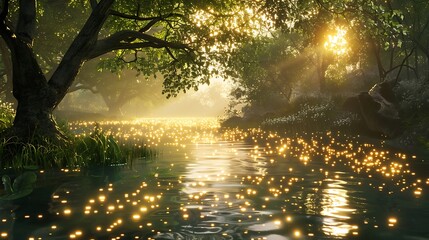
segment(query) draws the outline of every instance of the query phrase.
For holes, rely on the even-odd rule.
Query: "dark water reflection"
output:
[[[429,177],[424,160],[388,149],[379,144],[367,143],[361,139],[342,136],[338,133],[308,134],[288,138],[276,133],[269,133],[255,129],[247,131],[231,130],[219,132],[216,123],[211,120],[177,120],[173,121],[148,120],[139,122],[118,122],[102,123],[103,127],[123,138],[127,138],[139,144],[157,146],[163,152],[157,160],[150,162],[140,161],[134,162],[133,167],[109,168],[94,172],[68,172],[61,175],[49,173],[39,173],[40,186],[30,198],[14,205],[1,205],[0,210],[0,239],[274,239],[429,239],[429,212],[428,189]],[[80,123],[73,127],[82,132],[92,123]],[[143,144],[142,138],[149,139]]]

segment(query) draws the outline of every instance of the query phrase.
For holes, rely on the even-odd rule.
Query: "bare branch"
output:
[[[394,67],[393,67],[387,71],[386,70],[386,75],[389,74],[395,70],[399,68],[400,68],[400,70],[399,70],[397,75],[398,75],[396,79],[398,79],[401,72],[401,70],[403,67],[406,67],[414,71],[415,71],[415,68],[411,66],[404,63],[406,59],[406,57],[403,62],[401,64],[397,65]]]
[[[427,57],[428,59],[429,57],[429,47],[424,46],[421,42],[420,40],[424,32],[425,32],[429,25],[429,18],[428,18],[423,28],[420,32],[417,38],[413,37],[412,40]]]
[[[415,49],[415,47],[414,46],[408,55],[402,60],[401,64],[393,68],[386,73],[386,74],[391,71],[399,67],[399,70],[396,76],[395,81],[394,83],[396,84],[399,80],[400,75],[402,71],[403,67],[406,67],[414,71],[414,72],[416,76],[418,75],[417,72],[416,68],[414,68],[406,64],[405,64],[407,60],[413,53]]]

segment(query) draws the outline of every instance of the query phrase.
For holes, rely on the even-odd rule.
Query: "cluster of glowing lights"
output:
[[[69,239],[96,239],[101,236],[116,239],[143,238],[139,233],[147,233],[148,239],[161,234],[174,232],[173,222],[186,226],[191,225],[212,230],[225,237],[232,237],[230,229],[238,225],[245,235],[252,237],[256,229],[276,229],[293,238],[317,237],[322,230],[325,235],[343,237],[358,235],[361,224],[373,224],[374,229],[381,225],[396,228],[400,219],[392,215],[382,219],[360,222],[355,219],[357,210],[351,203],[350,194],[345,186],[350,182],[356,182],[361,187],[364,183],[375,190],[392,194],[405,191],[416,198],[421,198],[429,182],[429,178],[419,178],[410,165],[410,161],[415,161],[416,157],[401,153],[387,151],[369,143],[361,143],[357,139],[333,132],[322,134],[305,134],[294,137],[286,137],[276,132],[268,132],[258,128],[246,130],[233,129],[217,134],[219,126],[216,121],[206,120],[199,121],[183,119],[179,122],[161,122],[147,119],[127,122],[100,122],[100,127],[121,139],[134,141],[142,146],[155,146],[171,149],[199,167],[188,165],[185,173],[175,162],[168,164],[167,174],[163,171],[151,173],[134,186],[125,186],[118,182],[109,182],[98,188],[84,201],[77,203],[74,197],[79,190],[65,187],[51,195],[51,211],[62,220],[49,227],[51,237],[67,226]],[[313,229],[298,220],[301,212],[311,215],[322,216],[322,227],[318,230]],[[232,166],[216,166],[227,163],[219,160],[223,158],[243,158],[246,166],[257,171],[239,171]],[[72,129],[82,135],[89,134],[94,122],[80,122],[72,125]],[[66,225],[76,216],[82,216],[89,225]],[[39,213],[34,216],[25,214],[25,219],[44,218],[45,214]],[[302,174],[303,169],[316,176],[316,181]],[[10,233],[1,231],[0,238],[7,239]],[[10,224],[11,219],[3,218],[0,224]],[[184,234],[191,234],[192,230],[183,228]],[[207,172],[204,164],[208,164],[212,172]],[[243,141],[250,143],[244,148]],[[367,179],[357,182],[358,177]],[[317,199],[319,206],[313,205]],[[231,217],[229,221],[219,221]],[[63,169],[70,174],[74,172]]]
[[[388,182],[382,183],[381,185],[371,184],[372,187],[382,191],[388,183],[396,187],[389,187],[391,194],[393,189],[399,189],[399,191],[404,191],[408,189],[413,189],[415,197],[421,195],[423,190],[422,186],[424,183],[421,179],[415,179],[415,173],[411,170],[409,162],[415,160],[417,156],[409,156],[403,153],[398,153],[375,149],[374,144],[364,143],[358,143],[355,138],[335,133],[328,132],[324,135],[317,134],[312,134],[306,137],[285,138],[273,132],[265,132],[260,129],[253,129],[251,134],[248,133],[248,139],[254,142],[255,146],[250,156],[259,157],[262,155],[270,157],[277,155],[285,157],[298,159],[304,165],[308,165],[315,158],[324,160],[325,164],[326,168],[315,169],[311,171],[317,171],[324,172],[327,177],[331,175],[328,167],[345,166],[357,174],[366,174],[370,179],[375,175],[384,177]],[[223,134],[226,139],[237,139],[236,134],[241,134],[241,131],[234,131],[229,135]],[[259,146],[259,142],[265,142],[263,147]],[[274,164],[274,159],[269,161]],[[333,176],[335,179],[339,176]],[[353,174],[350,178],[354,178]],[[425,184],[428,185],[429,181]]]

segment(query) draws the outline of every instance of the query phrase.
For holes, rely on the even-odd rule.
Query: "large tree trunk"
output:
[[[0,16],[0,34],[5,41],[10,50],[13,67],[13,94],[18,103],[17,110],[13,126],[6,135],[16,136],[22,141],[33,141],[35,136],[52,138],[56,140],[62,139],[62,135],[56,127],[56,124],[52,117],[52,112],[62,99],[73,82],[81,66],[87,59],[87,55],[96,43],[98,34],[108,15],[108,11],[115,0],[101,0],[94,9],[92,13],[64,56],[62,61],[49,82],[46,79],[37,61],[33,51],[32,44],[36,20],[36,6],[35,1],[19,0],[19,18],[16,31],[13,31],[11,27],[7,25],[7,19],[8,1],[6,0]]]
[[[13,61],[14,65],[13,80],[13,93],[18,102],[16,115],[11,133],[16,136],[25,141],[33,139],[35,135],[38,135],[56,138],[61,135],[55,126],[52,116],[52,112],[57,100],[55,92],[48,85],[48,83],[41,70],[36,60],[32,50],[31,45],[21,41],[14,42]]]
[[[97,42],[98,33],[99,33],[104,23],[108,16],[109,10],[114,1],[115,0],[101,0],[94,8],[89,18],[81,30],[72,43],[70,47],[65,54],[57,69],[53,74],[49,82],[49,86],[57,92],[57,102],[55,106],[58,105],[67,93],[80,69],[86,60],[87,61],[90,57],[91,51],[93,50]]]
[[[51,115],[55,100],[55,94],[49,89],[47,81],[34,55],[32,45],[35,23],[35,2],[21,0],[19,3],[20,10],[18,24],[17,28],[15,32],[5,23],[5,19],[2,19],[2,24],[0,27],[0,33],[11,52],[13,90],[13,94],[18,103],[17,110],[13,126],[6,135],[16,136],[23,141],[29,141],[33,139],[35,135],[52,136],[56,136],[60,134],[56,127]],[[6,16],[7,12],[2,12],[2,18]],[[7,11],[7,7],[3,11]]]
[[[123,115],[121,109],[126,103],[127,102],[136,96],[130,93],[128,94],[120,93],[118,94],[120,95],[108,95],[108,93],[100,93],[106,106],[108,107],[108,113],[107,113],[109,117],[122,117]],[[123,95],[125,95],[130,95],[127,97]]]

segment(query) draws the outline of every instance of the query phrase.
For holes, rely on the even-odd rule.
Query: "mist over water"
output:
[[[220,79],[214,79],[210,85],[202,85],[198,91],[191,91],[188,93],[180,95],[176,98],[167,99],[163,105],[151,111],[149,117],[218,117],[225,113],[225,109],[228,105],[228,95],[231,88],[231,83]]]
[[[229,95],[232,88],[232,84],[230,80],[226,80],[213,78],[209,85],[200,85],[198,91],[191,89],[185,93],[181,92],[177,97],[166,98],[162,93],[162,81],[157,81],[156,86],[148,92],[142,92],[136,97],[128,101],[120,108],[118,112],[111,112],[101,94],[95,94],[89,91],[80,91],[69,93],[58,109],[60,113],[61,118],[76,120],[83,119],[87,120],[110,119],[131,119],[151,117],[218,117],[223,115],[229,103]],[[134,75],[129,78],[135,78]]]

